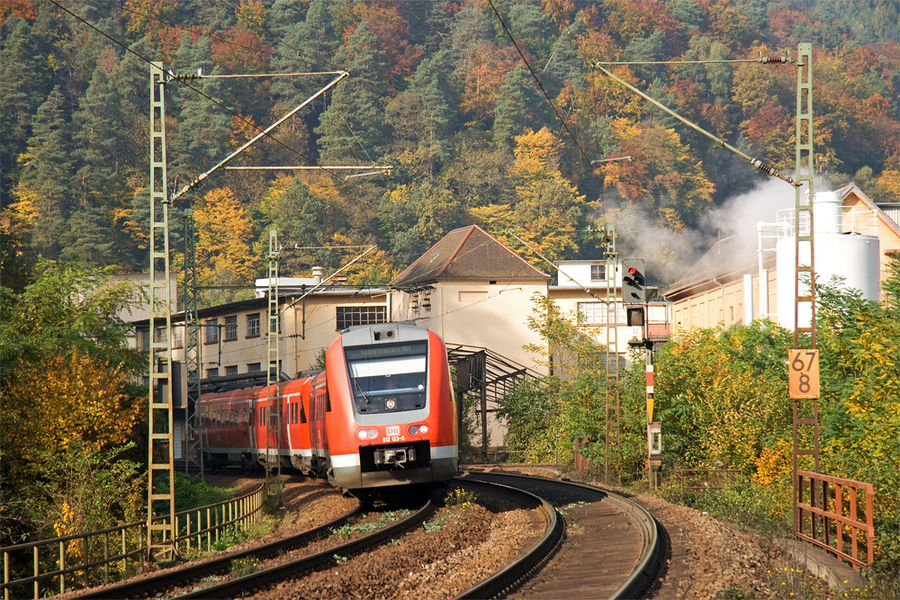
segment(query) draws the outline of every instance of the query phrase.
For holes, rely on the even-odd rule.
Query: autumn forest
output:
[[[723,60],[796,55],[798,41],[815,44],[815,155],[821,174],[836,186],[853,180],[878,201],[900,194],[900,16],[896,2],[847,0],[620,0],[472,0],[465,2],[225,0],[145,0],[64,2],[8,0],[1,3],[2,229],[4,284],[16,288],[16,270],[40,257],[145,271],[148,222],[149,60],[159,60],[174,76],[165,89],[169,188],[180,188],[321,88],[333,75],[200,80],[193,75],[348,71],[350,75],[231,163],[244,166],[323,166],[312,170],[219,170],[174,207],[171,238],[177,266],[183,249],[182,208],[193,207],[201,284],[247,285],[263,272],[268,228],[275,227],[286,246],[311,247],[375,244],[378,249],[350,271],[351,283],[384,283],[453,227],[476,223],[516,247],[506,232],[511,228],[553,259],[600,256],[599,227],[637,209],[656,227],[677,232],[701,228],[703,213],[766,178],[748,164],[593,69],[593,61]],[[738,148],[783,171],[793,168],[796,67],[746,62],[709,62],[672,65],[645,64],[610,67],[617,75]],[[282,273],[302,277],[314,265],[337,267],[356,251],[314,248],[285,253]],[[391,165],[390,173],[350,177],[330,165]],[[591,167],[590,160],[632,156]],[[635,245],[624,226],[621,243]],[[206,302],[227,299],[212,292]]]

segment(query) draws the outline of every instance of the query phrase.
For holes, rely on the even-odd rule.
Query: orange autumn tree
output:
[[[32,281],[20,294],[0,286],[0,383],[0,439],[4,440],[0,465],[0,544],[6,544],[35,534],[54,535],[53,528],[59,521],[68,523],[66,530],[104,527],[133,515],[134,500],[140,497],[140,480],[135,478],[136,463],[125,460],[113,468],[107,457],[120,454],[132,441],[146,406],[144,390],[133,385],[146,362],[141,353],[129,347],[130,327],[119,318],[140,297],[135,284],[111,280],[107,272],[44,260],[37,265]],[[90,504],[90,515],[79,511]]]

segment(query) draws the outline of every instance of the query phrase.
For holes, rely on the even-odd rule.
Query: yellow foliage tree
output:
[[[218,188],[209,191],[196,207],[194,212],[197,240],[196,254],[199,280],[205,284],[250,284],[261,259],[252,249],[253,231],[250,215],[229,188]]]
[[[10,384],[0,396],[0,437],[13,443],[4,444],[4,457],[10,477],[21,480],[33,476],[42,466],[40,458],[49,455],[62,455],[76,441],[92,451],[123,445],[131,440],[134,427],[144,410],[144,401],[137,401],[127,393],[128,375],[123,368],[84,354],[50,356],[38,363],[22,361],[15,367]]]
[[[482,217],[498,220],[509,220],[519,235],[551,260],[578,252],[577,231],[582,221],[593,206],[560,172],[559,165],[562,142],[545,127],[536,132],[529,130],[515,138],[515,161],[510,175],[516,180],[516,197],[511,206],[511,216],[497,208],[483,211]]]
[[[693,157],[693,153],[682,142],[676,131],[657,124],[638,125],[626,119],[616,119],[613,123],[613,130],[617,137],[623,154],[632,156],[633,160],[612,162],[604,167],[606,177],[603,184],[605,188],[615,187],[623,197],[634,205],[640,204],[650,211],[657,214],[673,229],[681,229],[693,223],[706,206],[712,203],[715,187],[703,171],[702,164]]]

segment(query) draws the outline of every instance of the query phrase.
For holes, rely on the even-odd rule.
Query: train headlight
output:
[[[356,435],[358,439],[362,441],[369,440],[375,440],[378,436],[378,430],[374,428],[368,429],[361,429],[357,430]]]
[[[393,399],[388,399],[385,404],[387,409],[391,410],[395,408],[396,406],[396,401]]]
[[[411,435],[422,434],[427,434],[429,430],[428,426],[424,424],[420,425],[413,425],[409,426],[408,430]]]

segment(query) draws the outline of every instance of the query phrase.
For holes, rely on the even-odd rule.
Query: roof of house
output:
[[[666,288],[664,292],[665,297],[676,298],[682,295],[695,293],[720,284],[717,280],[729,280],[756,269],[757,262],[748,257],[736,237],[730,236],[719,240],[691,267],[683,277]],[[773,255],[768,255],[765,260],[766,266],[772,266],[775,260]]]
[[[874,212],[878,219],[896,235],[900,236],[900,225],[892,216],[896,213],[896,209],[889,209],[890,212],[877,204],[870,198],[853,182],[852,182],[837,190],[843,202],[851,192],[862,202],[862,204]]]
[[[535,268],[506,246],[476,225],[453,229],[389,283],[390,287],[408,287],[443,280],[477,279],[482,280],[515,279],[549,279],[549,275]]]

